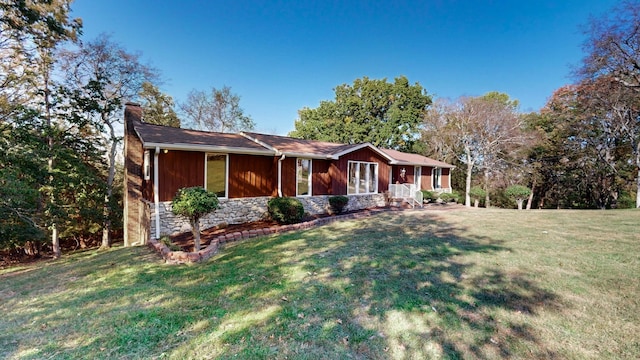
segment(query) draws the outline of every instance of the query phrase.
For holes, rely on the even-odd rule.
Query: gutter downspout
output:
[[[284,196],[282,194],[282,163],[286,157],[285,154],[282,154],[282,155],[278,161],[278,196],[280,197]]]
[[[160,147],[156,146],[154,154],[154,195],[155,217],[156,226],[155,229],[155,239],[160,239],[160,230],[159,197],[159,168],[158,170]]]

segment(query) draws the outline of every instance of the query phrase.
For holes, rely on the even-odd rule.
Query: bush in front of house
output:
[[[342,213],[349,201],[349,197],[341,195],[335,195],[337,196],[332,196],[328,198],[329,206],[330,204],[330,209],[329,209],[331,214],[338,214]]]
[[[438,198],[438,194],[435,192],[427,190],[421,190],[421,191],[423,195],[423,200],[430,202],[435,202]]]
[[[194,238],[194,251],[200,251],[200,233],[199,222],[200,218],[214,211],[219,208],[219,201],[216,194],[201,187],[189,187],[179,189],[172,202],[172,210],[174,214],[185,217],[189,220]]]
[[[291,197],[276,197],[269,200],[267,204],[269,216],[275,221],[281,224],[291,224],[300,222],[304,216],[304,208],[302,204],[298,199]]]
[[[439,196],[440,199],[444,202],[457,202],[459,195],[458,193],[454,191],[455,192],[449,193],[441,193]]]

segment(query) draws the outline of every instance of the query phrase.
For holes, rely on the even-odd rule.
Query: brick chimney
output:
[[[142,108],[138,103],[125,103],[124,120],[124,212],[123,217],[124,239],[124,246],[130,246],[146,244],[149,238],[149,210],[147,205],[142,201],[143,169],[143,163],[144,151],[142,142],[135,132],[135,126],[142,122]]]

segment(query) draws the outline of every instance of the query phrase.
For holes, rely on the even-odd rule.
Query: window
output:
[[[432,171],[432,175],[433,189],[440,189],[441,187],[441,168],[433,168]]]
[[[143,164],[143,174],[144,180],[150,180],[151,176],[150,154],[150,153],[149,149],[144,151]]]
[[[414,183],[416,186],[419,191],[421,189],[421,185],[422,167],[420,166],[415,166],[414,171]]]
[[[376,163],[361,162],[349,161],[348,166],[348,183],[347,194],[358,194],[377,193],[378,189],[378,178],[377,174],[378,164]]]
[[[297,182],[296,192],[297,196],[311,195],[311,160],[309,159],[297,158],[297,168],[296,172]]]
[[[215,193],[219,197],[223,198],[227,197],[227,182],[228,156],[225,154],[207,154],[206,157],[205,179],[206,189]]]

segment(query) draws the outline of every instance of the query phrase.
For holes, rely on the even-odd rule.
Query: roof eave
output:
[[[173,150],[188,151],[211,152],[219,152],[241,154],[274,156],[277,155],[275,151],[271,150],[264,150],[247,148],[222,146],[189,144],[181,143],[161,143],[147,142],[142,144],[144,149],[154,149],[158,147],[162,149]]]

